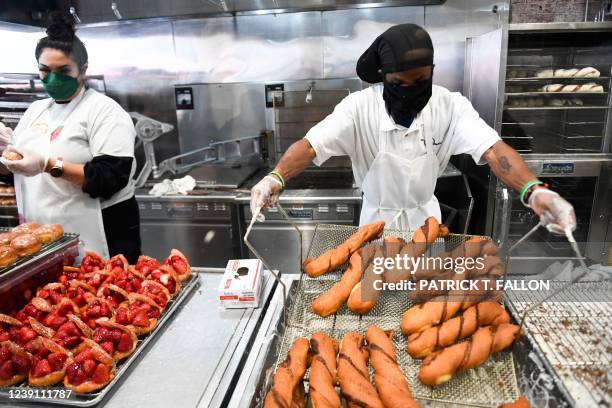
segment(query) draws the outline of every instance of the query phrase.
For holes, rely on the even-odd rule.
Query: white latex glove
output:
[[[0,153],[5,150],[5,149],[12,141],[12,135],[13,133],[11,128],[3,124],[5,123],[0,122]]]
[[[21,155],[23,158],[19,160],[12,161],[4,158],[0,158],[0,162],[6,166],[11,172],[29,177],[34,176],[43,172],[47,165],[48,157],[26,149],[20,149],[10,144],[6,149],[6,150],[15,152]]]
[[[257,208],[264,208],[268,206],[274,206],[278,204],[278,200],[282,187],[281,181],[272,176],[268,175],[258,182],[251,190],[251,198],[250,205],[251,213],[255,214]],[[265,220],[265,216],[261,213],[257,217],[257,221],[263,222]]]
[[[572,231],[576,230],[576,218],[573,206],[558,194],[545,188],[537,188],[530,195],[528,204],[540,218],[540,223],[546,227],[550,231],[557,234],[565,235],[566,228]]]

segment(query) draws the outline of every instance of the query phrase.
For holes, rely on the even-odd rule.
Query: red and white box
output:
[[[223,276],[223,278],[218,288],[219,298],[222,306],[226,308],[255,308],[259,306],[263,279],[263,263],[258,259],[229,260]]]

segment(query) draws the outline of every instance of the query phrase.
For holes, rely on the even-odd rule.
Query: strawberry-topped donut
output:
[[[116,362],[127,357],[135,350],[138,340],[136,334],[127,327],[123,325],[105,318],[97,319],[97,327],[93,332],[92,339],[102,347]]]
[[[150,298],[164,310],[168,303],[171,298],[171,296],[167,288],[157,281],[148,279],[142,282],[141,288],[137,293],[142,294]]]
[[[72,390],[77,393],[90,393],[99,390],[108,384],[115,376],[116,369],[114,359],[107,353],[94,341],[86,338],[81,345],[75,350],[73,362],[68,365],[64,379],[64,386]]]
[[[152,271],[160,267],[161,265],[156,259],[143,255],[138,258],[135,268],[138,271],[145,277],[149,275]]]
[[[27,349],[30,343],[34,342],[39,336],[50,338],[54,334],[53,330],[45,326],[32,317],[28,317],[27,321],[20,326],[13,326],[10,331],[10,341],[11,341]]]
[[[50,386],[61,382],[65,374],[66,368],[71,362],[71,353],[67,350],[53,341],[43,337],[38,337],[36,341],[32,343],[27,350],[31,355],[31,366],[28,377],[28,383],[32,386]]]
[[[9,341],[0,342],[0,386],[4,387],[14,385],[20,383],[27,377],[31,364],[31,355],[24,349],[16,343]]]
[[[96,320],[103,317],[108,318],[114,317],[115,309],[111,303],[111,302],[106,299],[97,297],[95,298],[87,305],[82,309],[81,318],[90,328],[94,329],[97,327]]]
[[[69,320],[67,316],[70,314],[78,314],[79,310],[78,306],[71,300],[67,298],[63,298],[58,305],[56,305],[53,311],[46,316],[41,320],[39,320],[42,324],[54,330],[54,331],[58,330],[60,326],[67,322]]]
[[[69,266],[64,266],[62,275],[59,277],[58,282],[65,284],[70,281],[73,280],[79,280],[83,279],[83,275],[84,275],[81,269],[77,267]]]
[[[190,277],[191,272],[191,268],[187,259],[183,253],[176,249],[172,249],[170,253],[169,257],[164,260],[164,265],[170,265],[174,270],[181,281],[185,280]]]
[[[100,287],[97,293],[98,298],[105,299],[115,308],[124,301],[128,299],[128,292],[114,284],[110,283],[106,283]]]
[[[58,282],[55,282],[47,284],[37,291],[36,296],[37,297],[44,299],[52,305],[58,305],[62,299],[66,297],[66,285]]]
[[[106,263],[103,258],[94,252],[87,252],[82,260],[80,267],[82,273],[90,273],[95,271],[105,269]]]
[[[127,260],[123,255],[119,254],[109,259],[106,263],[105,268],[107,272],[113,273],[120,270],[127,270],[129,266],[129,262]]]
[[[154,270],[149,274],[148,279],[156,281],[163,285],[168,291],[172,297],[176,296],[180,290],[181,282],[173,268],[167,265],[163,265]]]
[[[23,326],[22,322],[10,316],[4,314],[0,314],[0,342],[10,340],[10,336],[12,331],[18,329]]]
[[[131,293],[128,297],[128,301],[121,304],[117,309],[114,321],[125,326],[138,335],[142,335],[150,332],[156,327],[158,319],[161,314],[162,308],[149,297],[144,295]]]
[[[114,268],[109,279],[108,283],[112,283],[129,293],[136,292],[140,289],[142,283],[146,278],[139,272],[135,269],[131,267],[125,270],[117,268]]]
[[[80,309],[96,298],[96,289],[90,285],[86,283],[79,280],[73,279],[68,282],[68,286],[66,290],[66,296],[74,302]]]
[[[15,314],[15,318],[24,323],[27,321],[28,317],[32,317],[41,322],[47,315],[53,311],[55,307],[50,303],[46,300],[39,297],[34,297],[24,307]]]
[[[109,281],[111,277],[110,273],[105,270],[96,270],[96,271],[89,273],[84,274],[82,281],[94,288],[96,291],[102,286]]]
[[[91,338],[92,332],[91,328],[81,320],[78,316],[72,314],[67,317],[69,317],[69,321],[60,326],[51,339],[68,350],[72,350],[81,344],[84,338]]]

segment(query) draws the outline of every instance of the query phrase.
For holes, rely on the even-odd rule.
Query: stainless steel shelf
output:
[[[599,77],[526,77],[510,78],[506,78],[506,82],[534,81],[553,80],[567,80],[590,81],[603,80],[607,80],[611,77],[605,76],[601,76]]]
[[[506,96],[538,96],[542,95],[553,96],[578,96],[603,95],[607,95],[609,92],[551,92],[536,91],[532,92],[513,92],[505,93]]]
[[[612,31],[612,22],[608,21],[604,22],[564,22],[542,23],[513,23],[508,25],[508,29],[511,34],[538,32],[555,32],[578,31]]]
[[[607,106],[563,106],[559,107],[553,106],[545,106],[543,107],[504,107],[504,111],[515,111],[538,110],[607,110],[610,108]]]

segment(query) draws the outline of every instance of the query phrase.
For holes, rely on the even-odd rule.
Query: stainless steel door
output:
[[[612,155],[592,155],[587,158],[574,155],[570,157],[539,155],[537,159],[529,158],[526,163],[539,179],[549,184],[551,189],[558,192],[574,206],[577,220],[577,228],[573,235],[582,246],[583,254],[595,262],[607,263],[610,249],[606,243],[611,215],[612,189]],[[493,238],[507,248],[533,227],[539,220],[532,210],[525,207],[520,203],[517,192],[509,191],[502,183],[498,182],[496,190],[495,215],[493,230]],[[530,244],[524,244],[515,252],[516,258],[532,259],[545,258],[562,260],[573,256],[573,252],[564,237],[552,234],[542,228],[530,238]]]
[[[235,259],[239,257],[239,251],[235,246],[233,238],[233,231],[230,224],[211,224],[180,222],[174,221],[170,222],[143,220],[141,226],[142,249],[143,253],[161,260],[167,256],[172,248],[176,248],[182,251],[188,258],[192,266],[211,267],[226,267],[228,259]]]

